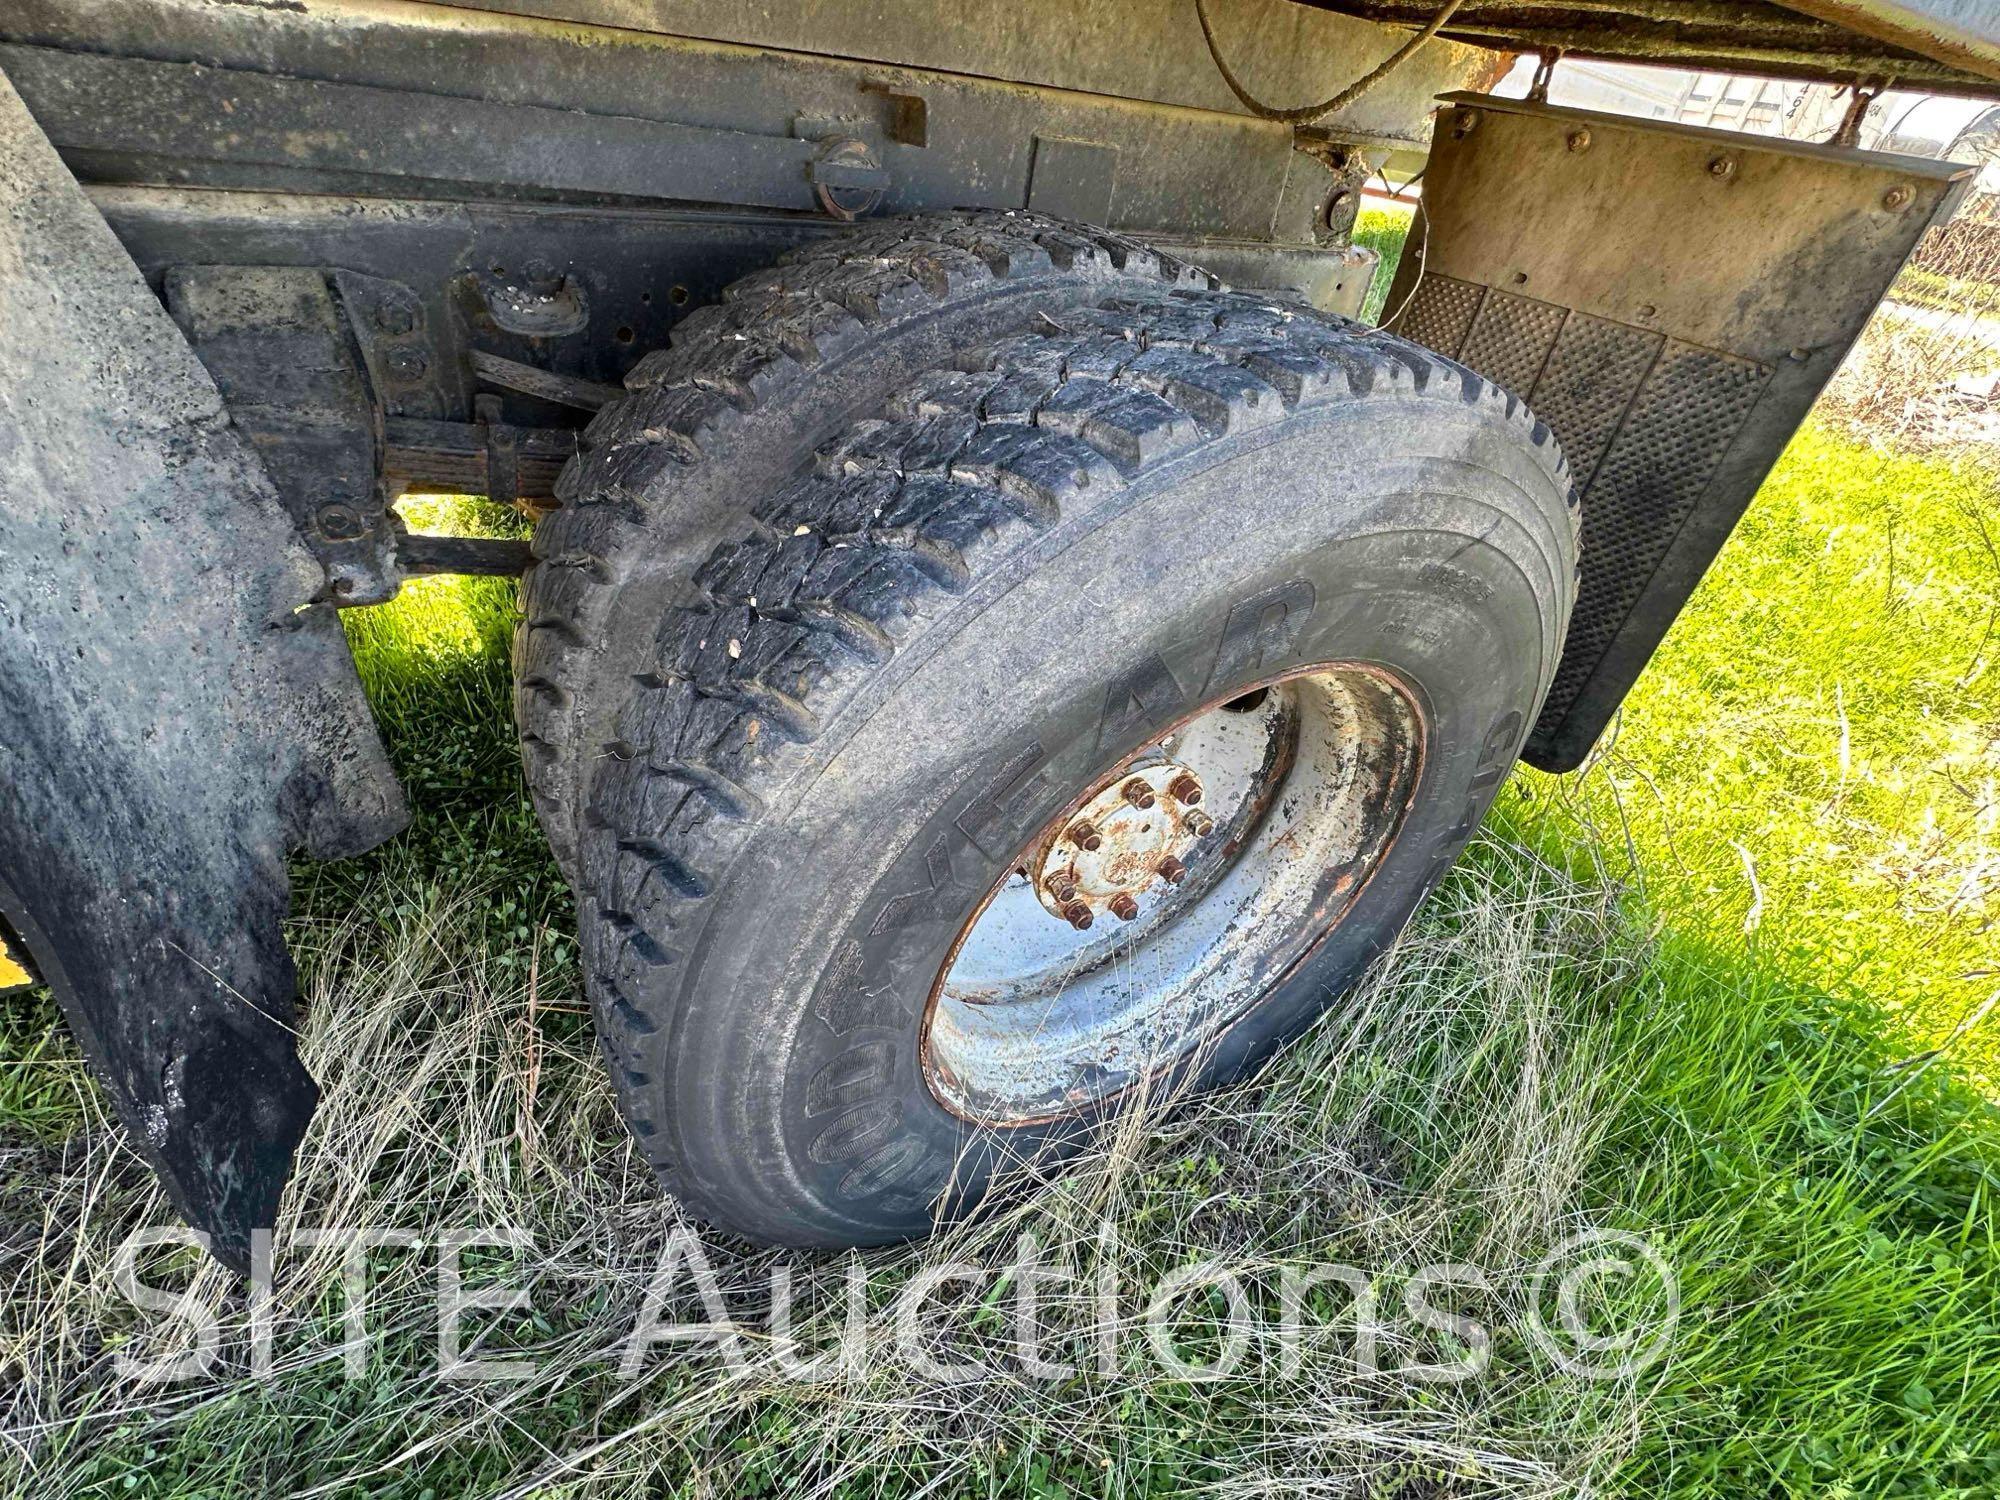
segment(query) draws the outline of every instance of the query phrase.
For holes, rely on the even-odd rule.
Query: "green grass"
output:
[[[1380,258],[1364,303],[1362,317],[1367,322],[1378,322],[1383,315],[1390,282],[1410,228],[1412,214],[1410,209],[1386,206],[1363,208],[1357,216],[1353,237],[1355,243],[1375,250]]]
[[[1954,313],[2000,314],[2000,284],[1910,266],[1898,278],[1897,299],[1905,304]]]
[[[1754,948],[1785,969],[1865,997],[1892,1014],[1891,1031],[1911,1047],[1943,1042],[2000,988],[1991,935],[2000,873],[2000,503],[1992,473],[1969,464],[1884,453],[1814,425],[1795,441],[1631,696],[1595,770],[1578,785],[1535,778],[1541,796],[1569,800],[1614,846],[1630,841],[1637,873],[1676,925]],[[1979,1023],[1952,1044],[1962,1064],[1989,1081],[2000,1074],[2000,1025]]]
[[[871,1351],[889,1340],[888,1296],[921,1265],[953,1255],[993,1272],[929,1304],[957,1352],[994,1353],[993,1287],[1024,1228],[1083,1278],[1095,1271],[1107,1221],[1134,1280],[1214,1257],[1266,1290],[1281,1267],[1334,1258],[1377,1269],[1385,1289],[1422,1260],[1465,1259],[1494,1272],[1478,1314],[1496,1330],[1492,1369],[1463,1387],[1357,1371],[1344,1338],[1316,1341],[1293,1374],[1256,1355],[1229,1381],[1165,1380],[1130,1336],[1114,1373],[933,1384],[884,1359],[826,1388],[729,1373],[709,1351],[661,1348],[634,1389],[612,1373],[675,1210],[652,1188],[615,1115],[580,994],[569,902],[529,814],[508,724],[510,589],[492,581],[428,580],[346,623],[418,817],[407,836],[359,861],[297,872],[305,1052],[324,1093],[288,1202],[287,1224],[393,1224],[422,1234],[507,1221],[528,1230],[538,1253],[484,1263],[534,1289],[533,1313],[493,1318],[488,1339],[537,1363],[525,1385],[440,1385],[433,1377],[435,1261],[388,1251],[376,1263],[374,1363],[358,1383],[339,1376],[339,1265],[281,1239],[276,1374],[152,1390],[117,1377],[115,1351],[166,1345],[111,1289],[111,1250],[133,1226],[173,1222],[43,1005],[8,1014],[0,1053],[0,1492],[54,1496],[626,1494],[896,1496],[1267,1494],[1987,1497],[2000,1491],[2000,1120],[1975,1084],[1994,1056],[1983,1028],[1928,1056],[1988,987],[1984,954],[2000,571],[1980,531],[2000,532],[1989,482],[1973,470],[1894,457],[1815,429],[1798,440],[1634,695],[1610,749],[1584,779],[1517,778],[1477,843],[1368,984],[1258,1080],[1169,1116],[1137,1111],[1102,1151],[997,1223],[931,1246],[869,1252]],[[1682,1306],[1670,1357],[1631,1381],[1587,1382],[1554,1367],[1521,1336],[1534,1260],[1584,1225],[1645,1233],[1679,1272]],[[241,1289],[183,1255],[150,1263],[147,1276],[225,1314],[227,1358],[241,1361]],[[731,1303],[756,1326],[769,1253],[704,1236]],[[839,1306],[839,1258],[801,1257],[802,1341],[818,1346]],[[1050,1326],[1074,1337],[1081,1298],[1055,1295]]]
[[[1540,856],[1533,807],[1516,796],[1369,987],[1255,1083],[1166,1119],[1137,1115],[1122,1138],[1001,1223],[925,1250],[872,1251],[871,1349],[888,1340],[888,1295],[929,1255],[970,1260],[992,1274],[931,1304],[956,1353],[993,1356],[990,1293],[1022,1228],[1088,1284],[1106,1217],[1141,1288],[1170,1268],[1218,1256],[1264,1293],[1282,1267],[1331,1258],[1381,1269],[1384,1286],[1417,1261],[1461,1259],[1498,1269],[1475,1313],[1498,1329],[1492,1368],[1472,1386],[1442,1387],[1354,1370],[1344,1335],[1314,1344],[1296,1376],[1277,1371],[1262,1343],[1238,1378],[1198,1386],[1161,1379],[1129,1335],[1117,1369],[1044,1385],[1002,1375],[939,1387],[885,1360],[831,1390],[731,1374],[700,1350],[661,1350],[636,1390],[611,1375],[671,1215],[624,1143],[572,988],[499,963],[476,889],[419,897],[391,935],[326,918],[300,932],[310,978],[305,1050],[326,1092],[290,1198],[295,1221],[391,1223],[423,1234],[496,1220],[527,1228],[542,1258],[493,1267],[534,1288],[534,1316],[498,1319],[489,1351],[531,1356],[539,1374],[523,1387],[439,1386],[430,1374],[435,1273],[422,1255],[384,1254],[377,1263],[374,1366],[364,1382],[339,1378],[337,1265],[283,1250],[276,1376],[153,1391],[119,1383],[105,1365],[135,1324],[105,1288],[108,1248],[134,1224],[166,1222],[165,1209],[101,1120],[80,1127],[39,1191],[49,1227],[10,1271],[4,1351],[23,1371],[10,1422],[34,1433],[37,1495],[214,1495],[307,1490],[404,1497],[506,1492],[562,1475],[574,1494],[665,1494],[994,1495],[1244,1493],[1366,1480],[1376,1493],[1486,1495],[1988,1495],[2000,1481],[1992,1210],[1995,1136],[1987,1106],[1941,1069],[1905,1069],[1868,1014],[1741,958],[1655,931],[1647,913],[1570,846]],[[1556,1370],[1519,1336],[1528,1289],[1517,1269],[1584,1224],[1644,1230],[1679,1269],[1683,1302],[1673,1358],[1635,1382],[1589,1383]],[[242,1301],[223,1275],[181,1259],[146,1274],[221,1310],[240,1362]],[[803,1257],[807,1345],[826,1343],[840,1262]],[[708,1236],[723,1286],[758,1287],[770,1256]],[[1081,1309],[1056,1294],[1048,1321],[1068,1329]],[[756,1322],[759,1296],[732,1299]]]
[[[1680,929],[1759,954],[1891,1013],[1890,1034],[1913,1049],[1947,1042],[1964,1069],[1989,1086],[2000,1076],[2000,1022],[1969,1025],[2000,986],[1989,928],[2000,915],[2000,479],[1969,457],[1903,455],[1813,422],[1794,441],[1638,684],[1588,775],[1525,780],[1582,834],[1626,856],[1618,865]],[[1356,234],[1384,256],[1370,304],[1378,308],[1410,222],[1406,209],[1364,210]]]

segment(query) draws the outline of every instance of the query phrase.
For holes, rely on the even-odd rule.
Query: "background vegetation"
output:
[[[2000,498],[1964,444],[1958,367],[1872,345],[1784,459],[1585,775],[1516,778],[1474,848],[1367,985],[1253,1084],[1179,1110],[1136,1108],[1090,1162],[1044,1187],[1007,1220],[929,1247],[869,1253],[873,1346],[887,1341],[887,1299],[915,1267],[949,1256],[1001,1268],[1023,1229],[1084,1278],[1111,1257],[1136,1285],[1205,1258],[1266,1284],[1277,1268],[1331,1258],[1380,1267],[1386,1283],[1427,1259],[1492,1267],[1493,1368],[1462,1387],[1359,1371],[1343,1336],[1314,1341],[1296,1372],[1259,1357],[1221,1383],[1163,1380],[1135,1334],[1115,1372],[1042,1383],[1005,1372],[927,1384],[885,1359],[817,1388],[728,1371],[710,1350],[659,1349],[636,1387],[613,1378],[647,1276],[678,1215],[633,1157],[601,1076],[576,974],[569,903],[527,808],[508,722],[510,590],[482,580],[419,581],[392,606],[347,615],[359,662],[419,814],[408,835],[363,861],[300,870],[295,938],[307,985],[302,1044],[325,1092],[281,1225],[273,1373],[247,1377],[242,1290],[187,1252],[161,1251],[144,1274],[221,1312],[227,1337],[219,1377],[158,1390],[118,1377],[115,1354],[175,1348],[175,1329],[133,1311],[112,1285],[112,1249],[134,1226],[172,1223],[44,999],[6,1013],[0,1038],[0,1490],[40,1495],[1170,1495],[1988,1496],[2000,1490],[2000,1320],[1990,918],[2000,642]],[[1564,1374],[1521,1338],[1530,1267],[1549,1246],[1590,1225],[1644,1232],[1680,1273],[1682,1304],[1671,1356],[1632,1379],[1595,1384]],[[436,1257],[420,1249],[378,1257],[367,1378],[342,1378],[340,1265],[296,1242],[297,1226],[375,1223],[421,1234],[511,1221],[531,1233],[535,1253],[489,1252],[473,1274],[530,1288],[534,1310],[473,1321],[487,1349],[534,1360],[527,1382],[474,1386],[435,1379]],[[992,1282],[945,1287],[931,1320],[961,1355],[999,1341]],[[733,1308],[759,1326],[770,1256],[703,1232]],[[801,1340],[817,1348],[840,1313],[841,1258],[800,1261]],[[416,519],[504,530],[513,521],[461,502]],[[1199,1351],[1218,1309],[1194,1298],[1178,1333]],[[1082,1293],[1053,1299],[1052,1325],[1077,1330]],[[1957,333],[1886,323],[1890,343]],[[1372,217],[1363,230],[1392,245],[1401,224]],[[1878,362],[1921,372],[1890,391]]]

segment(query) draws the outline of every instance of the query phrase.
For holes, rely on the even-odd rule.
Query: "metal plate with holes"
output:
[[[1580,764],[1924,230],[1949,215],[1972,169],[1949,163],[1852,151],[1458,93],[1440,114],[1420,215],[1389,297],[1392,329],[1462,362],[1523,398],[1555,433],[1569,461],[1583,511],[1582,577],[1567,644],[1523,758],[1547,770]]]

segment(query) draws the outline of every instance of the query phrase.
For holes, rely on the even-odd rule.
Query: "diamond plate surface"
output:
[[[1666,340],[1661,333],[1572,311],[1556,339],[1554,347],[1528,397],[1531,409],[1555,431],[1579,488],[1587,488],[1621,420]]]
[[[1487,289],[1478,284],[1429,273],[1419,283],[1406,310],[1394,321],[1393,331],[1447,357],[1456,357],[1470,330]]]
[[[1611,645],[1679,531],[1697,507],[1717,467],[1755,405],[1772,372],[1769,366],[1676,341],[1668,341],[1642,384],[1582,498],[1584,571],[1565,652],[1543,711],[1541,726],[1558,724]]]
[[[1567,309],[1555,304],[1491,289],[1480,306],[1458,357],[1472,369],[1517,395],[1525,398],[1539,376],[1562,327]]]

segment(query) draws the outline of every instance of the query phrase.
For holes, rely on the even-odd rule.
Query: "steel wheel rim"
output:
[[[1280,674],[1209,700],[1096,779],[1028,842],[963,923],[929,994],[921,1036],[922,1071],[932,1095],[951,1112],[982,1125],[1016,1126],[1084,1114],[1205,1050],[1298,967],[1346,917],[1400,833],[1421,775],[1426,721],[1413,691],[1396,675],[1374,664],[1329,662]],[[1090,921],[1073,925],[1080,902]]]

